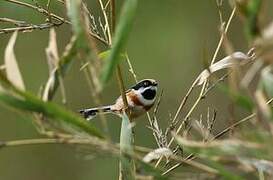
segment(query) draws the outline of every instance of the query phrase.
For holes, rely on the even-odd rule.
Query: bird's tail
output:
[[[110,113],[111,111],[111,105],[109,106],[105,106],[94,108],[85,109],[79,110],[79,113],[81,113],[85,119],[89,120],[93,118],[99,113]]]

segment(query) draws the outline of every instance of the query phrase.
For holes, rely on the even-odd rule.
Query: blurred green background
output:
[[[167,0],[139,0],[138,8],[133,29],[131,33],[127,48],[130,59],[139,79],[146,78],[153,78],[158,80],[160,84],[160,89],[164,91],[158,117],[160,124],[163,129],[167,126],[170,116],[173,116],[181,100],[192,82],[204,67],[204,62],[211,59],[219,39],[219,17],[216,2],[212,0],[197,1]],[[19,179],[24,180],[57,180],[64,179],[68,180],[105,179],[118,179],[118,159],[110,157],[93,157],[85,151],[75,147],[66,145],[34,145],[32,146],[11,147],[0,149],[0,179],[11,180]],[[17,58],[27,89],[33,93],[37,94],[41,85],[47,80],[48,71],[45,53],[45,48],[48,43],[48,30],[37,30],[31,33],[19,33],[16,44],[15,51]],[[36,131],[28,115],[13,110],[1,105],[0,110],[0,140],[10,140],[41,137]],[[67,97],[67,107],[74,111],[86,107],[93,107],[94,103],[85,79],[83,72],[79,70],[81,62],[76,62],[66,77],[65,82]],[[211,92],[207,100],[201,103],[191,118],[198,118],[201,113],[205,114],[207,107],[217,109],[218,113],[215,131],[217,132],[224,128],[230,117],[228,116],[230,100],[217,90]],[[0,1],[0,16],[35,23],[42,23],[45,18],[32,10],[9,3]],[[147,147],[156,148],[156,144],[150,130],[146,127],[148,123],[146,115],[138,119],[136,130],[136,144]],[[236,50],[246,52],[248,49],[244,35],[242,25],[237,15],[232,22],[228,35]],[[60,55],[69,40],[71,33],[69,25],[62,25],[56,29]],[[104,104],[112,103],[119,93],[115,80],[113,78],[102,94],[102,100]],[[113,140],[117,142],[119,138],[120,120],[110,114],[107,118]],[[0,56],[3,64],[4,50],[11,34],[0,34]],[[131,86],[134,82],[125,62],[123,62],[123,73],[127,88]],[[273,17],[273,1],[267,1],[264,6],[266,17]],[[224,0],[223,9],[223,17],[226,21],[231,11],[228,2]],[[63,5],[57,3],[53,8],[53,12],[61,15],[65,13]],[[98,2],[93,0],[88,3],[91,12],[98,13]],[[245,111],[236,109],[235,117],[239,118],[245,115]],[[180,119],[184,116],[188,107],[181,112]],[[61,104],[59,92],[55,101]],[[101,129],[100,124],[97,119],[93,122]],[[270,20],[265,18],[262,23],[266,25]],[[224,56],[224,52],[220,52],[218,59]],[[47,1],[37,1],[43,5]],[[8,25],[0,24],[2,29]]]

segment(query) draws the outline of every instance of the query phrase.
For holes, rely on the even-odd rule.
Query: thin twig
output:
[[[176,131],[176,134],[178,134],[181,130],[184,125],[191,115],[192,113],[195,109],[199,103],[203,96],[203,94],[205,90],[205,85],[203,85],[199,95],[197,99],[191,108],[188,112],[183,121],[180,125]],[[170,146],[174,140],[174,138],[172,138],[169,143],[168,146],[169,148]],[[205,82],[204,84],[206,84]]]
[[[226,128],[214,136],[214,137],[207,141],[208,142],[212,142],[212,141],[221,137],[225,134],[231,130],[232,130],[236,127],[237,127],[243,123],[248,121],[255,117],[256,116],[258,115],[255,113],[253,113],[248,116],[240,120]],[[176,164],[172,167],[163,173],[163,175],[165,175],[172,171],[181,165],[182,165],[182,163],[178,163]],[[195,156],[193,153],[186,157],[185,160],[191,160],[195,158]],[[269,104],[273,102],[273,98],[272,98],[266,102],[268,103],[266,104]]]
[[[89,36],[88,36],[90,24],[89,19],[88,19],[91,15],[86,4],[82,2],[81,5],[84,11],[84,21],[82,22],[86,22],[85,27],[86,36],[88,40],[87,43],[89,47],[89,49],[93,49],[86,54],[86,52],[82,51],[83,54],[85,58],[81,58],[83,62],[83,64],[86,64],[85,68],[80,68],[84,70],[84,72],[87,81],[90,88],[90,91],[95,103],[98,107],[102,106],[100,95],[101,89],[101,85],[97,76],[101,64],[100,60],[98,56],[99,52],[96,44],[94,41],[94,39]],[[104,131],[108,140],[110,140],[108,124],[104,113],[98,113],[100,120],[101,118],[101,123]]]
[[[213,65],[216,60],[216,58],[220,49],[220,47],[221,47],[224,40],[225,34],[226,34],[228,30],[232,20],[235,14],[236,10],[236,5],[233,9],[229,18],[226,26],[224,30],[224,33],[221,34],[221,37],[215,52],[211,62],[210,64]]]
[[[203,97],[201,98],[205,98],[205,97],[212,89],[216,87],[216,85],[223,81],[228,77],[229,73],[227,73],[225,74],[214,82],[214,83],[207,88],[206,89],[204,93],[203,92]]]
[[[125,57],[129,67],[129,71],[132,75],[133,76],[136,83],[138,82],[138,80],[135,72],[134,71],[133,67],[127,53],[126,52]]]
[[[40,13],[45,14],[43,15],[49,16],[49,15],[60,22],[69,23],[70,25],[70,22],[59,16],[55,14],[51,13],[50,13],[45,9],[44,8],[35,6],[28,3],[23,2],[15,0],[3,0],[5,1],[19,5],[35,10]]]
[[[52,144],[57,144],[78,145],[90,145],[94,148],[98,148],[101,150],[105,151],[119,155],[119,148],[120,148],[118,144],[113,144],[103,140],[97,138],[91,137],[93,138],[79,138],[72,137],[68,138],[49,138],[27,139],[16,140],[6,141],[0,141],[0,148],[9,147],[25,146],[30,145]],[[172,155],[170,158],[178,162],[182,163],[182,162],[187,164],[191,166],[206,172],[215,174],[219,173],[214,169],[198,162],[191,161],[187,161],[177,156]],[[152,151],[153,150],[148,148],[137,146],[136,145],[136,150],[142,152],[147,153]],[[141,161],[142,159],[141,157],[136,154],[131,154],[129,155]]]
[[[94,82],[94,78],[91,77],[94,76],[91,71],[92,71],[90,64],[88,64],[87,68],[83,68],[85,76],[90,90],[90,92],[97,106],[101,106],[102,104],[100,96],[99,98],[99,93],[96,91],[94,91],[94,87],[96,86]],[[104,113],[98,113],[99,117],[101,120],[104,132],[108,135],[105,137],[109,139],[107,140],[110,140],[108,124]]]
[[[105,23],[106,33],[107,31],[109,45],[112,45],[112,40],[110,26],[108,20],[107,14],[106,13],[106,9],[103,4],[102,0],[99,0],[99,2],[103,15]]]
[[[124,109],[127,113],[128,107],[128,103],[127,98],[125,92],[126,91],[124,85],[122,76],[121,69],[120,65],[118,63],[117,68],[116,74],[117,78],[119,87],[120,93],[121,94],[124,106]]]
[[[197,99],[192,107],[189,111],[185,118],[176,131],[176,134],[178,134],[182,128],[185,122],[186,121],[187,121],[191,114],[195,109],[199,103],[202,98],[205,88],[207,84],[207,81],[205,81],[202,86],[200,93]],[[176,119],[184,106],[190,94],[195,86],[197,82],[197,78],[192,84],[186,95],[183,99],[179,106],[178,111],[177,109],[174,119],[171,121],[176,122]],[[212,65],[215,61],[219,51],[224,39],[224,34],[222,34],[212,59],[211,63]],[[234,16],[236,11],[236,6],[235,6],[228,20],[228,22],[225,28],[225,31],[223,32],[227,33],[228,30],[232,19],[233,19]],[[157,162],[155,166],[156,168],[162,160],[163,158],[161,157]],[[174,137],[172,137],[168,145],[169,148],[174,140]]]
[[[0,22],[9,23],[11,23],[18,27],[23,27],[31,25],[30,24],[24,21],[17,20],[9,18],[0,18]]]
[[[163,133],[162,129],[160,129],[158,121],[156,116],[159,108],[160,102],[161,104],[161,99],[163,94],[163,90],[162,90],[158,98],[158,100],[156,104],[154,109],[153,116],[152,124],[148,128],[152,130],[153,134],[154,137],[159,148],[166,147],[167,147],[167,142],[166,133]]]
[[[146,116],[147,116],[149,123],[149,127],[147,127],[153,131],[152,135],[153,134],[155,140],[159,147],[161,147],[161,146],[159,142],[160,136],[159,137],[157,133],[154,132],[161,132],[156,130],[155,130],[154,126],[155,126],[149,113],[150,112],[146,112]],[[129,67],[129,71],[132,75],[133,76],[136,83],[138,82],[138,79],[133,67],[131,62],[127,53],[125,53],[125,57],[128,65]],[[159,108],[158,107],[156,107],[155,110]],[[162,94],[161,92],[160,99],[162,95]],[[157,106],[160,104],[158,102]],[[157,125],[158,127],[158,124],[156,121]],[[160,100],[159,101],[160,103]],[[155,113],[154,114],[155,116]]]
[[[232,129],[233,129],[238,126],[247,121],[255,117],[256,115],[257,117],[257,113],[254,113],[250,115],[231,125],[225,129],[223,130],[219,133],[214,136],[210,141],[214,140],[219,138]],[[273,102],[273,98],[272,98],[265,103],[267,104],[271,104]]]
[[[4,0],[4,1],[12,3],[18,5],[22,6],[35,10],[40,13],[46,16],[47,17],[51,17],[58,21],[56,24],[56,25],[60,25],[64,23],[69,24],[71,24],[72,23],[64,18],[52,13],[50,13],[45,9],[41,7],[37,7],[28,3],[15,0]],[[104,45],[108,45],[108,42],[98,35],[94,33],[91,31],[87,32],[93,37],[104,44]],[[4,31],[9,32],[13,32],[18,30],[18,29],[13,29],[9,28],[8,30],[4,30]],[[54,22],[53,24],[55,24]],[[38,29],[37,27],[36,29]],[[19,30],[20,31],[20,28]]]
[[[124,83],[122,76],[122,73],[120,64],[118,64],[117,67],[116,75],[118,82],[120,93],[122,97],[125,112],[128,114],[127,109],[128,111],[128,101],[127,101]],[[108,31],[110,35],[109,34],[110,38],[112,38],[114,37],[110,34],[112,33],[113,35],[115,32],[115,24],[116,20],[115,11],[115,0],[111,0],[110,2],[111,6],[110,9],[111,13],[111,33],[110,32],[110,30]],[[108,19],[106,17],[107,24],[109,25]],[[109,42],[112,42],[111,39]],[[103,11],[105,10],[103,9],[102,9]],[[111,43],[109,44],[112,45]]]
[[[110,6],[111,18],[110,17],[111,21],[111,31],[113,35],[114,30],[115,32],[116,20],[116,14],[115,10],[116,8],[116,4],[115,0],[110,0],[107,2],[110,2]]]
[[[49,16],[48,14],[48,21],[51,22],[52,22],[51,15],[50,17],[51,12],[50,14],[50,8],[51,0],[48,0],[46,6]]]
[[[33,25],[25,26],[16,27],[12,28],[8,28],[0,29],[0,34],[2,34],[11,33],[16,31],[25,32],[30,32],[34,30],[41,30],[48,29],[55,26],[59,26],[62,24],[44,23],[42,24]]]

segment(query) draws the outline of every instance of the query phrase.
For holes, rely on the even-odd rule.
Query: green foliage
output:
[[[133,19],[136,11],[137,5],[137,0],[126,0],[122,8],[121,13],[113,39],[113,43],[112,48],[109,55],[105,61],[105,64],[102,70],[101,78],[102,84],[105,84],[110,78],[113,73],[114,70],[119,61],[119,54],[121,54],[128,38],[129,33],[131,30],[133,23]]]
[[[247,35],[249,39],[252,39],[258,35],[260,35],[260,31],[258,27],[258,17],[260,9],[262,4],[262,0],[250,0],[247,6],[247,18],[246,27],[245,27]]]
[[[93,135],[101,138],[104,136],[91,124],[87,123],[87,121],[83,119],[71,112],[53,103],[49,102],[45,102],[30,93],[23,91],[18,89],[9,82],[1,72],[0,75],[0,82],[3,87],[5,87],[6,91],[1,91],[0,94],[0,100],[11,107],[32,112],[42,113],[45,116],[55,121],[56,120],[74,128],[76,128],[91,135]]]
[[[256,88],[243,87],[245,91],[241,91],[241,87],[235,92],[227,85],[219,85],[223,81],[217,78],[213,86],[207,86],[208,79],[213,73],[239,65],[247,68],[246,64],[251,65],[253,59],[263,62],[264,57],[269,58],[259,48],[256,54],[239,52],[245,58],[236,58],[235,54],[230,54],[224,59],[214,62],[221,46],[229,53],[238,45],[231,42],[228,31],[231,20],[238,13],[231,14],[227,24],[222,13],[223,8],[219,8],[220,18],[226,33],[222,35],[221,39],[215,52],[212,65],[206,68],[198,85],[204,85],[197,99],[193,104],[186,102],[189,96],[195,95],[192,91],[193,85],[182,100],[174,119],[170,119],[169,126],[163,129],[157,121],[158,109],[160,101],[154,112],[150,127],[155,138],[154,146],[155,141],[160,148],[164,147],[170,151],[170,155],[161,154],[149,161],[144,161],[143,154],[154,150],[144,147],[139,147],[138,151],[134,150],[134,138],[130,121],[125,112],[122,116],[121,121],[120,144],[113,142],[105,137],[93,124],[88,122],[77,114],[56,103],[51,102],[59,87],[64,88],[62,82],[75,58],[79,57],[86,68],[84,73],[91,75],[87,79],[95,102],[100,104],[99,89],[109,81],[123,55],[136,12],[138,0],[125,0],[115,32],[107,32],[113,29],[109,25],[111,10],[113,1],[99,1],[101,8],[99,14],[103,14],[103,18],[93,14],[97,10],[87,8],[90,2],[78,0],[67,0],[59,6],[67,10],[68,19],[57,16],[49,6],[45,8],[46,2],[27,1],[23,2],[11,1],[7,2],[26,7],[41,13],[48,21],[44,24],[35,26],[36,28],[50,26],[46,28],[68,24],[73,33],[70,41],[61,56],[56,55],[54,64],[44,88],[41,89],[42,98],[25,90],[24,82],[15,58],[14,48],[17,32],[16,30],[6,48],[5,63],[0,72],[0,100],[3,104],[26,113],[34,114],[37,121],[37,114],[46,123],[46,130],[52,128],[57,134],[59,129],[65,135],[73,135],[72,139],[64,142],[66,136],[42,140],[55,140],[49,142],[79,144],[98,151],[103,155],[110,155],[120,158],[120,167],[121,179],[136,179],[138,174],[153,179],[164,179],[181,174],[186,178],[190,179],[192,174],[196,175],[200,171],[216,178],[231,179],[244,179],[238,175],[248,174],[257,175],[256,170],[272,175],[273,164],[272,160],[272,122],[265,118],[265,113],[269,108],[273,111],[268,99],[273,96],[273,88],[272,68],[270,65],[264,69],[256,67],[257,73],[247,69],[253,79],[260,75],[257,71],[262,70],[260,81],[261,87],[267,94]],[[207,93],[213,89],[214,85],[224,92],[236,104],[248,110],[251,114],[241,120],[237,121],[237,109],[233,109],[236,113],[227,115],[235,119],[231,125],[214,136],[215,128],[214,123],[219,123],[215,113],[212,118],[208,111],[207,122],[203,121],[204,117],[201,113],[197,127],[203,139],[196,141],[185,139],[175,135],[173,140],[171,134],[172,130],[179,134],[186,133],[192,140],[196,135],[190,131],[192,127],[196,128],[190,120],[198,117],[194,114],[204,110],[199,108],[200,102],[207,100]],[[262,0],[236,1],[243,3],[238,5],[244,18],[245,33],[251,43],[260,33],[260,29],[258,22]],[[11,32],[18,27],[22,31],[31,31],[35,29],[27,28],[28,24],[14,20],[1,17],[0,22],[6,22],[5,26],[11,25],[16,27],[0,29],[0,34]],[[173,79],[172,85],[183,84],[185,76],[178,69],[179,77]],[[172,28],[160,26],[164,31],[157,31],[159,36],[166,32],[174,33]],[[52,35],[56,45],[47,47],[54,52],[58,52],[56,37]],[[173,46],[168,53],[175,57],[175,51],[177,46],[181,45],[180,42]],[[186,116],[180,125],[178,113],[185,111]],[[227,163],[222,160],[223,159],[236,164],[239,168],[235,170]],[[185,170],[185,164],[193,169],[189,176]],[[217,140],[233,130],[232,138],[226,135],[224,140]],[[268,42],[272,41],[272,34],[264,37]],[[103,47],[97,44],[96,40],[100,40],[107,48]],[[244,79],[247,73],[243,72],[238,79]],[[4,142],[0,142],[0,147],[9,146]],[[189,37],[188,42],[194,42],[195,38]],[[136,172],[135,163],[141,170]],[[157,56],[153,54],[151,58],[158,60]],[[221,7],[224,1],[217,1]],[[260,41],[267,49],[265,41]],[[95,31],[96,25],[102,28]],[[110,36],[114,37],[111,45]],[[59,25],[51,24],[53,22],[60,23]],[[155,159],[159,163],[152,164]],[[165,75],[159,69],[160,75]],[[244,84],[241,82],[233,82],[237,84]],[[244,92],[250,92],[248,97]],[[233,12],[238,10],[236,5]],[[259,91],[259,98],[255,97]],[[51,3],[60,3],[58,0]],[[247,132],[252,134],[246,137]],[[167,112],[162,108],[163,114]],[[158,160],[159,156],[168,158],[162,158]],[[96,24],[98,18],[100,24]],[[180,65],[176,61],[174,65]],[[151,59],[149,55],[145,58]],[[260,59],[256,59],[257,54]],[[180,32],[176,35],[181,36]],[[268,47],[269,51],[273,50]],[[158,46],[154,49],[158,50]],[[46,55],[50,56],[50,52]]]
[[[239,92],[235,92],[231,90],[228,86],[224,85],[217,85],[217,87],[229,97],[230,97],[231,100],[238,105],[242,107],[250,112],[253,110],[254,105],[251,99],[247,96]]]
[[[81,1],[79,0],[71,0],[67,1],[68,5],[67,4],[68,11],[68,15],[71,21],[73,30],[75,35],[79,36],[83,34],[83,29],[81,21]]]
[[[69,0],[67,1],[68,3],[67,7],[68,11],[68,15],[71,21],[73,32],[74,30],[74,34],[77,38],[77,44],[79,49],[83,49],[87,51],[89,51],[92,49],[88,49],[88,46],[86,40],[85,31],[84,27],[85,28],[84,20],[81,11],[82,9],[81,0]]]
[[[127,180],[127,179],[130,180],[135,179],[135,169],[134,160],[127,154],[133,154],[134,150],[133,149],[133,144],[134,138],[133,140],[132,126],[128,117],[126,113],[124,111],[122,118],[122,122],[120,136],[120,148],[121,154],[120,167],[120,171],[122,179]]]
[[[236,1],[240,11],[243,16],[244,16],[245,20],[245,25],[244,27],[246,36],[250,42],[257,36],[261,34],[258,23],[259,15],[261,7],[263,1],[261,0],[250,0],[248,1]]]

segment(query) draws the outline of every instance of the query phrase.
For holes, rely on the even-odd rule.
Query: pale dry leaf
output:
[[[169,148],[165,148],[166,147],[162,148],[159,148],[152,151],[147,154],[143,159],[144,162],[149,163],[154,160],[156,160],[163,156],[168,157],[172,155],[173,154],[171,150]]]
[[[272,41],[273,37],[273,22],[271,22],[264,30],[262,33],[262,37],[265,39],[271,39]]]
[[[241,52],[234,52],[234,53],[220,60],[213,64],[207,69],[203,70],[200,74],[197,79],[197,85],[201,85],[208,79],[210,75],[217,71],[228,68],[230,68],[237,65],[243,65],[249,62],[253,58]]]
[[[47,58],[48,65],[49,69],[50,74],[53,70],[58,64],[59,58],[57,44],[56,37],[56,33],[54,29],[55,28],[51,28],[49,34],[49,42],[48,46],[45,50]]]
[[[18,32],[16,30],[12,35],[5,50],[5,64],[7,77],[11,83],[13,83],[16,87],[22,89],[20,90],[25,90],[25,86],[18,66],[14,52],[14,46],[16,41],[17,35]]]
[[[65,66],[68,66],[66,65],[70,63],[68,62],[58,62],[59,65],[53,68],[49,75],[49,77],[44,89],[42,97],[43,100],[46,101],[51,100],[53,96],[60,80],[62,80],[61,73],[58,73],[58,71],[60,72],[64,71]],[[73,36],[70,41],[66,46],[61,58],[59,59],[67,59],[68,56],[70,56],[70,54],[76,41],[76,36]]]
[[[250,165],[261,171],[265,172],[271,175],[273,175],[273,162],[271,161],[266,160],[262,159],[246,158],[238,157],[239,161],[243,164]]]
[[[54,85],[56,81],[56,76],[54,75],[54,71],[56,71],[56,69],[54,69],[50,74],[50,76],[45,86],[42,98],[44,102],[45,101],[48,101],[49,99],[50,93],[53,88]]]

